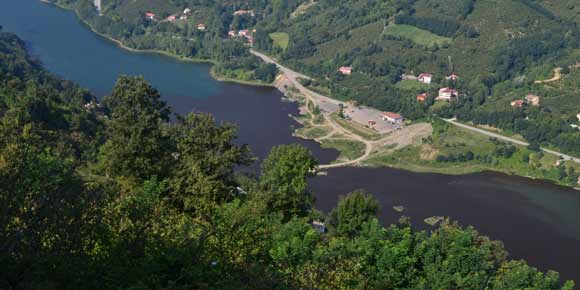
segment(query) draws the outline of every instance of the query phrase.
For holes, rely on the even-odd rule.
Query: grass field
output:
[[[428,31],[409,25],[392,24],[387,26],[385,30],[385,34],[394,36],[401,37],[408,39],[417,44],[429,47],[436,45],[440,46],[447,43],[451,43],[453,41],[451,38],[439,36]]]
[[[419,82],[415,80],[402,80],[396,84],[396,87],[403,90],[420,91],[429,89],[429,85]]]
[[[364,162],[365,165],[376,167],[387,166],[418,172],[433,172],[452,175],[473,173],[488,170],[497,171],[512,174],[550,180],[562,185],[574,186],[575,181],[568,178],[559,178],[558,169],[555,165],[558,158],[553,155],[533,152],[521,146],[516,146],[517,150],[510,158],[499,157],[493,154],[497,146],[486,136],[453,126],[445,126],[445,128],[434,126],[435,133],[431,136],[431,141],[417,146],[409,146],[402,149],[393,151],[389,150],[376,154]],[[492,156],[491,162],[484,162],[476,158],[470,161],[460,162],[437,162],[435,156],[440,155],[459,154],[470,151],[477,156]],[[573,168],[575,172],[580,172],[580,165],[572,162],[565,162],[566,172]],[[528,156],[529,161],[524,161],[524,155]]]
[[[365,145],[361,142],[345,139],[327,139],[322,142],[321,146],[324,148],[332,148],[337,150],[341,153],[337,161],[348,160],[353,160],[364,155],[365,151]]]
[[[288,33],[282,32],[273,32],[275,33],[270,33],[269,36],[273,41],[274,46],[281,48],[285,50],[287,49],[289,42],[289,37]]]

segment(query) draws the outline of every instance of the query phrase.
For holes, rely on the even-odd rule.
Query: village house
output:
[[[457,91],[454,89],[446,87],[447,88],[442,88],[439,90],[438,97],[437,96],[436,100],[450,100],[459,96],[458,91]]]
[[[228,36],[231,37],[235,37],[237,35],[236,31],[232,30],[231,29],[228,33]]]
[[[192,13],[190,12],[192,12],[190,8],[186,8],[183,10],[183,14],[188,15]]]
[[[427,93],[423,93],[421,94],[420,94],[416,96],[416,100],[420,102],[424,102],[426,101],[428,96]]]
[[[416,81],[417,79],[417,77],[411,74],[402,74],[401,77],[402,80],[411,80]]]
[[[247,29],[242,29],[244,30],[240,30],[238,33],[239,36],[245,37],[249,35],[250,31]]]
[[[351,75],[352,73],[352,67],[348,66],[343,66],[339,68],[339,72],[344,75]]]
[[[151,12],[147,12],[146,11],[145,16],[146,19],[154,21],[156,17],[157,16],[153,13]]]
[[[532,94],[528,94],[525,98],[527,104],[534,106],[539,106],[540,102],[540,97]]]
[[[421,73],[417,79],[420,82],[426,84],[430,84],[432,80],[432,74],[426,73]]]
[[[168,21],[172,22],[176,20],[177,19],[177,15],[175,14],[169,16],[165,19]]]
[[[252,10],[239,10],[235,11],[233,15],[235,16],[248,15],[253,16],[251,17],[255,16],[254,11]]]
[[[453,73],[452,74],[446,77],[446,81],[447,80],[455,81],[459,79],[459,76],[457,74]]]
[[[527,103],[523,100],[515,100],[510,103],[512,107],[522,107]]]
[[[580,123],[580,114],[579,112],[576,116]]]
[[[187,20],[188,19],[188,15],[181,15],[179,19],[182,20]]]
[[[197,25],[197,30],[204,31],[206,30],[206,28],[205,24],[201,23]]]
[[[403,122],[403,117],[399,114],[391,112],[385,112],[381,114],[381,118],[385,121],[387,121],[395,124],[399,124]]]

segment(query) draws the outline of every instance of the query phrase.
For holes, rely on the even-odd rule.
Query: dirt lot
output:
[[[403,124],[393,124],[387,121],[382,120],[381,115],[383,112],[375,109],[363,106],[352,107],[348,106],[344,111],[345,115],[352,119],[355,122],[363,126],[367,126],[382,134],[388,133],[394,131],[398,128],[402,128]],[[369,122],[374,122],[374,124],[369,124]]]

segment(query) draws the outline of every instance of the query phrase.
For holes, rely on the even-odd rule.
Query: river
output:
[[[374,194],[382,205],[380,220],[386,224],[396,222],[402,214],[392,210],[392,206],[403,205],[406,209],[403,214],[410,217],[416,227],[426,229],[423,219],[434,215],[447,216],[463,225],[472,225],[483,234],[503,241],[512,258],[525,259],[532,265],[542,270],[552,269],[560,272],[563,278],[580,280],[580,192],[541,181],[495,173],[484,173],[459,176],[414,173],[390,168],[340,168],[328,170],[328,175],[314,178],[310,185],[317,198],[317,208],[327,211],[335,206],[339,195],[358,189],[364,189]],[[336,151],[323,149],[315,143],[292,137],[292,128],[299,125],[287,115],[299,113],[296,104],[283,101],[279,92],[270,87],[255,87],[214,81],[209,74],[210,65],[182,62],[153,53],[132,53],[121,49],[112,42],[96,35],[77,20],[74,14],[36,0],[1,0],[0,5],[0,23],[5,31],[14,32],[25,40],[31,53],[41,61],[47,69],[64,78],[72,80],[89,89],[99,96],[108,94],[119,74],[142,75],[158,89],[177,113],[185,114],[192,111],[213,113],[218,121],[235,122],[239,129],[239,142],[249,144],[256,156],[263,157],[275,145],[297,143],[308,147],[323,164],[337,157]]]

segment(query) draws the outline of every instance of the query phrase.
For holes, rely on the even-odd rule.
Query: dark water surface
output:
[[[453,176],[414,173],[395,169],[342,168],[330,170],[327,176],[319,176],[311,181],[311,187],[317,195],[317,207],[326,211],[335,206],[339,195],[358,189],[365,189],[374,194],[383,206],[380,217],[385,224],[394,222],[402,215],[392,210],[392,206],[401,205],[406,207],[405,215],[409,216],[417,227],[428,228],[421,220],[434,215],[448,216],[464,225],[473,225],[482,233],[503,241],[513,257],[526,259],[530,264],[543,270],[552,269],[559,271],[565,279],[580,281],[580,193],[545,182],[493,173]],[[180,62],[160,55],[145,53],[131,53],[118,48],[115,44],[96,35],[78,21],[73,14],[35,0],[0,0],[0,23],[6,31],[14,32],[26,41],[31,52],[43,62],[46,68],[58,75],[76,82],[101,96],[109,93],[119,74],[142,75],[158,89],[174,110],[182,114],[194,111],[213,113],[217,120],[235,122],[239,128],[240,142],[250,144],[255,154],[264,157],[273,145],[298,143],[309,147],[321,162],[325,163],[336,157],[336,151],[322,149],[316,143],[291,137],[292,127],[299,125],[287,116],[297,113],[297,105],[280,100],[282,94],[271,88],[245,86],[218,82],[209,77],[209,65]]]

